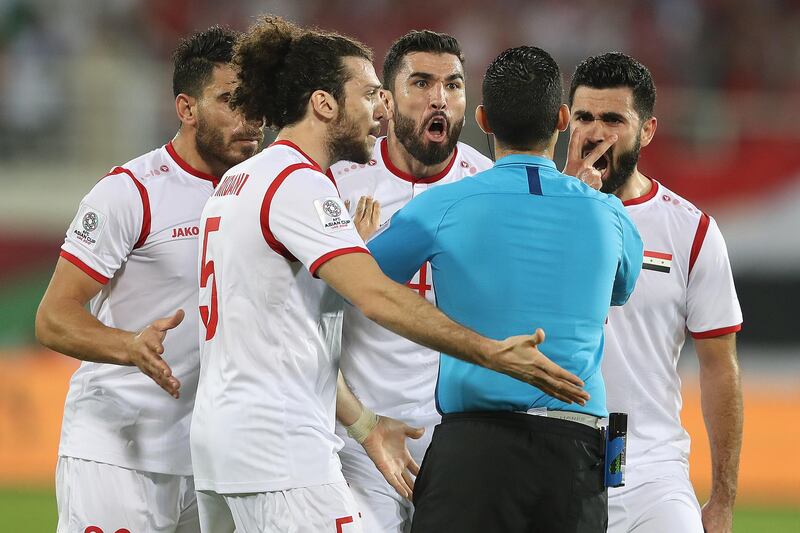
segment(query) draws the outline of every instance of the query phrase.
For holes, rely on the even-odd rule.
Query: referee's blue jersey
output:
[[[497,161],[493,168],[461,181],[431,189],[410,202],[393,216],[387,228],[370,242],[368,247],[384,272],[399,283],[407,282],[426,260],[432,265],[437,304],[450,318],[490,338],[501,339],[514,335],[532,334],[537,326],[543,328],[547,337],[540,350],[559,365],[582,378],[591,397],[585,406],[562,403],[529,384],[442,353],[435,400],[441,413],[477,411],[524,411],[534,407],[584,412],[598,416],[607,416],[605,390],[600,368],[603,346],[603,327],[610,305],[623,305],[632,292],[642,265],[643,242],[618,198],[594,190],[578,180],[559,173],[549,158],[512,154]]]

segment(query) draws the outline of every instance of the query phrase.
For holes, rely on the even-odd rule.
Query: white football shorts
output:
[[[57,533],[200,533],[193,477],[145,472],[71,457],[60,456],[57,463],[56,476],[56,496],[58,512]]]

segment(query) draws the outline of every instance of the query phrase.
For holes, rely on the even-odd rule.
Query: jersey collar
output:
[[[432,176],[418,178],[401,170],[394,165],[389,156],[388,147],[388,141],[386,136],[380,140],[380,148],[381,156],[387,169],[396,176],[408,182],[416,184],[428,184],[436,182],[445,177],[451,170],[458,155],[458,146],[455,147],[450,160],[446,167],[440,172]]]
[[[298,146],[293,142],[285,139],[283,140],[279,140],[272,143],[268,146],[271,147],[277,145],[290,147],[291,148],[298,152],[314,166],[318,170],[322,173],[321,166],[308,155]]]
[[[211,182],[214,189],[218,185],[220,178],[200,171],[191,166],[177,154],[171,141],[164,147],[171,157],[180,168],[187,173],[198,178],[209,181]]]
[[[511,155],[505,156],[495,162],[495,166],[516,165],[522,164],[523,165],[533,165],[549,167],[556,170],[555,162],[545,157],[523,154],[513,154]]]
[[[654,179],[647,177],[652,182],[652,186],[649,192],[639,197],[627,200],[622,203],[625,207],[643,204],[656,196],[659,189],[659,183]]]

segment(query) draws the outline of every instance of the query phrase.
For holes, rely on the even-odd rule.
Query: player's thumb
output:
[[[165,331],[177,327],[181,323],[185,316],[183,309],[178,309],[172,316],[164,318],[158,320],[153,323],[154,328],[161,331]]]
[[[538,345],[544,342],[545,338],[545,334],[543,330],[541,328],[537,328],[537,329],[531,338],[531,342],[532,342],[536,345]]]
[[[418,439],[422,437],[426,429],[419,427],[415,427],[406,425],[405,432],[407,437],[414,439]]]

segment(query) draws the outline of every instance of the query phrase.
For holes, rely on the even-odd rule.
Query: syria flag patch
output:
[[[643,260],[642,269],[651,270],[666,273],[670,272],[672,261],[672,255],[667,253],[650,251],[645,250],[643,254]]]

